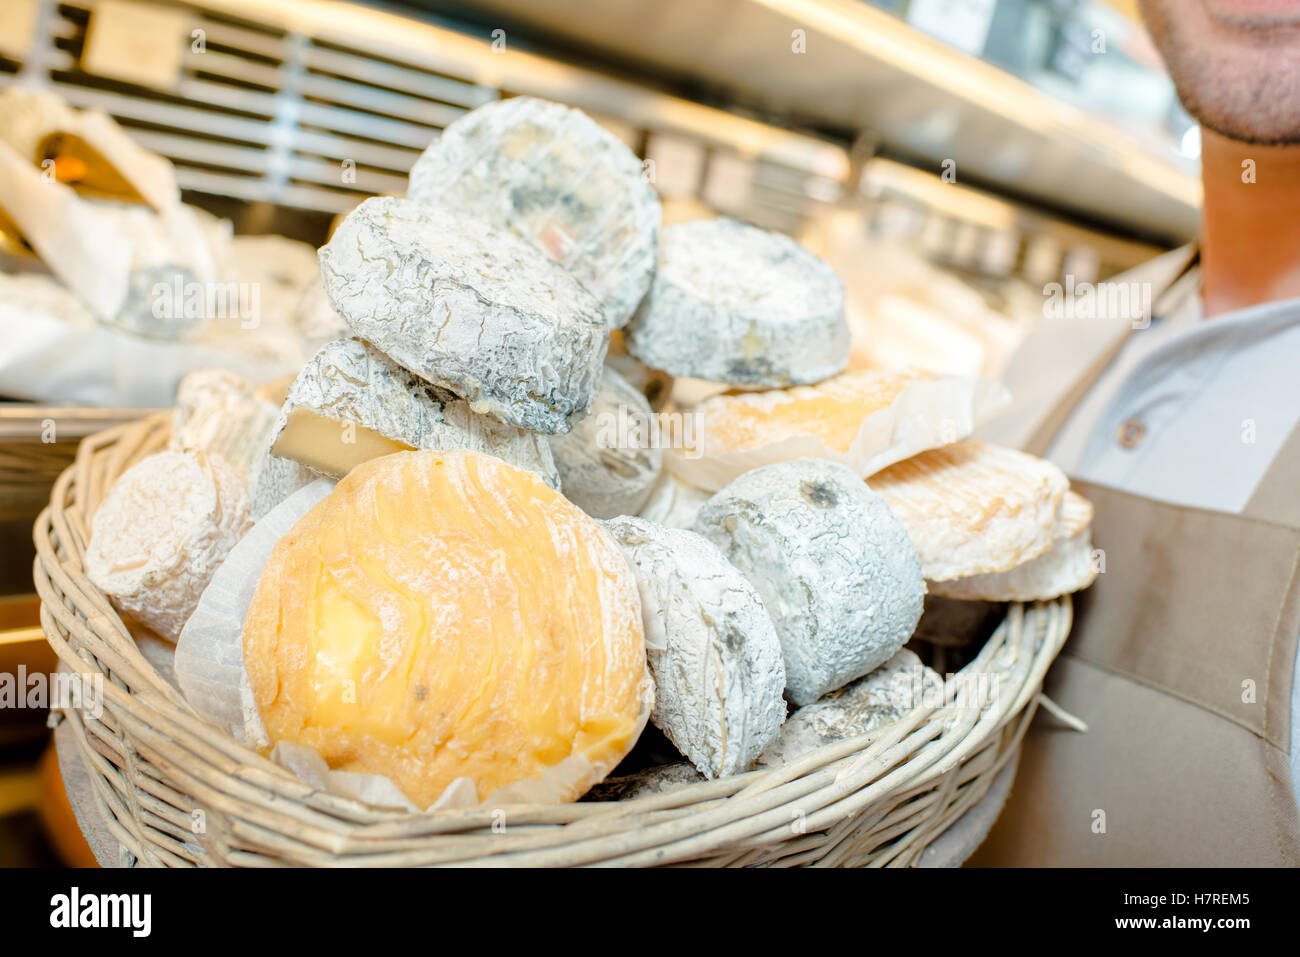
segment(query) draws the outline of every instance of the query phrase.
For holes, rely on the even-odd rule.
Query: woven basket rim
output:
[[[95,797],[110,830],[132,857],[143,864],[654,864],[701,859],[709,863],[914,863],[925,846],[975,803],[1014,753],[1034,708],[1043,677],[1070,629],[1070,597],[1026,605],[1014,603],[976,658],[958,673],[968,679],[990,674],[1001,689],[994,706],[981,710],[957,704],[954,683],[946,681],[942,707],[923,704],[893,726],[822,746],[785,765],[692,784],[627,800],[413,812],[375,806],[312,788],[287,770],[198,716],[175,688],[144,657],[123,620],[83,573],[90,514],[113,479],[141,457],[164,448],[171,417],[157,413],[85,438],[72,465],[61,474],[36,524],[34,576],[46,638],[67,669],[103,681],[104,713],[98,721],[74,709],[63,710],[89,768]],[[197,811],[204,815],[201,833],[185,826]]]

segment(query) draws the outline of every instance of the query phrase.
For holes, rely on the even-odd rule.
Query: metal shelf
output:
[[[1197,229],[1200,187],[1193,165],[1169,149],[1148,144],[988,64],[947,47],[859,0],[660,0],[652,5],[626,0],[479,0],[471,4],[480,18],[495,16],[553,38],[626,60],[629,67],[704,84],[738,103],[849,131],[870,131],[892,150],[938,169],[945,160],[954,160],[958,179],[993,185],[1007,193],[1140,234],[1180,241]],[[792,34],[805,30],[806,54],[792,52]],[[422,4],[452,10],[457,4]]]

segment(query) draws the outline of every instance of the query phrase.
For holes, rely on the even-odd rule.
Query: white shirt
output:
[[[1073,411],[1050,448],[1047,456],[1073,476],[1174,504],[1240,513],[1280,448],[1300,420],[1300,299],[1263,304],[1203,321],[1195,271],[1170,290],[1167,311],[1127,337],[1124,347]],[[1298,654],[1292,688],[1290,754],[1293,786],[1300,800],[1300,658]],[[1127,423],[1129,436],[1140,433],[1140,440],[1127,446],[1118,439]]]

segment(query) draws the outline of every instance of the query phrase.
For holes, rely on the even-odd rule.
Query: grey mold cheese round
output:
[[[798,705],[807,704],[878,667],[902,647],[912,633],[922,612],[925,589],[919,558],[901,522],[855,472],[842,464],[820,459],[799,459],[754,469],[720,489],[700,510],[694,528],[715,544],[761,593],[781,640],[787,672],[787,695]]]
[[[561,480],[564,495],[590,515],[602,519],[635,513],[645,504],[662,469],[662,452],[648,433],[654,418],[647,400],[615,371],[606,365],[599,393],[588,414],[568,434],[551,437],[550,445]]]
[[[782,694],[786,679],[779,640],[759,594],[713,545],[692,531],[659,527],[642,519],[625,516],[604,523],[623,550],[638,583],[644,621],[648,663],[655,682],[655,702],[651,720],[704,775],[712,779],[744,770],[776,736],[787,711]]]
[[[500,227],[510,227],[533,242],[562,264],[602,302],[610,328],[624,327],[648,289],[654,269],[662,214],[658,198],[643,172],[642,164],[627,146],[580,110],[527,96],[486,104],[453,122],[413,165],[407,197],[466,213]]]
[[[559,264],[516,234],[457,214],[409,200],[383,197],[368,199],[346,217],[319,255],[326,295],[353,332],[420,377],[467,399],[473,410],[540,433],[563,433],[585,412],[597,393],[609,335],[600,303]]]
[[[777,387],[818,382],[845,369],[849,358],[850,335],[844,311],[843,285],[832,268],[788,237],[724,218],[678,224],[663,229],[657,270],[650,291],[625,333],[628,352],[649,366],[672,374],[740,386]]]

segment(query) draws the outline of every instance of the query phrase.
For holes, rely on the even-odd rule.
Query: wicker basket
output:
[[[927,846],[980,799],[1015,752],[1033,711],[1045,672],[1067,636],[1072,612],[1068,598],[1027,606],[1015,605],[961,676],[996,681],[997,698],[984,708],[961,706],[948,682],[943,700],[927,702],[892,727],[818,749],[785,766],[682,787],[634,800],[415,814],[374,807],[317,790],[196,716],[180,695],[142,656],[123,621],[83,574],[89,519],[112,480],[137,460],[165,446],[168,424],[161,415],[88,437],[54,488],[50,505],[37,521],[35,577],[45,635],[65,666],[86,677],[103,676],[103,711],[99,720],[72,708],[64,711],[91,777],[95,804],[124,851],[142,865],[665,865],[913,865]]]

